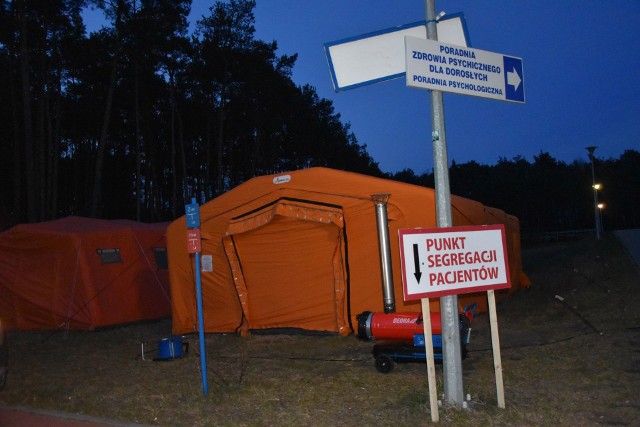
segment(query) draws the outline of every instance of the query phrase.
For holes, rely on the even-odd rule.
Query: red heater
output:
[[[420,362],[425,362],[425,339],[422,313],[375,313],[366,311],[356,316],[358,327],[358,337],[365,340],[373,340],[377,341],[372,350],[377,370],[383,373],[389,373],[393,368],[395,363]],[[476,309],[475,303],[466,307],[459,315],[459,322],[462,358],[466,358],[467,352],[466,345],[470,340],[471,325]],[[430,313],[432,329],[432,339],[434,351],[434,357],[437,361],[442,359],[442,337],[440,312]]]
[[[413,340],[415,334],[424,334],[422,313],[418,312],[392,313],[369,312],[367,311],[356,316],[358,327],[358,338],[369,340],[400,339]],[[441,334],[441,321],[439,312],[432,312],[431,315],[432,334]]]

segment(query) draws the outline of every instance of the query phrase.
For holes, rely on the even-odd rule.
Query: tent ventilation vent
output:
[[[153,247],[152,249],[155,257],[156,265],[161,269],[168,269],[168,264],[167,251],[166,247]]]
[[[103,264],[114,264],[122,262],[119,249],[117,248],[113,248],[111,249],[98,249],[97,252],[100,257]]]

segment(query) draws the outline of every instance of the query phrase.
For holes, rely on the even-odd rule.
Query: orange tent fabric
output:
[[[165,234],[168,223],[148,224],[125,220],[102,220],[71,216],[62,219],[39,223],[18,225],[0,234],[0,317],[7,329],[26,330],[72,329],[89,330],[99,327],[170,316],[170,305],[167,269],[158,267],[155,254],[166,259],[166,245]]]
[[[346,336],[358,328],[354,317],[362,311],[383,311],[382,280],[375,210],[371,195],[378,193],[391,194],[387,207],[396,305],[397,311],[420,311],[420,301],[403,302],[398,233],[400,228],[436,227],[434,189],[325,168],[312,168],[252,179],[200,207],[202,245],[201,256],[211,258],[213,269],[201,272],[205,332],[246,332],[251,329],[292,328],[335,332]],[[187,249],[185,216],[170,224],[167,235],[172,302],[173,332],[178,334],[197,331],[194,259]],[[519,288],[521,272],[519,221],[514,217],[474,201],[452,196],[452,214],[455,225],[504,223],[507,234],[512,290]],[[479,302],[486,301],[486,294],[482,294]]]

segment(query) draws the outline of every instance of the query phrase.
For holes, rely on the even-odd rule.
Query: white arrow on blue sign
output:
[[[407,86],[425,89],[442,91],[520,103],[525,103],[523,66],[522,59],[486,51],[442,43],[437,41],[407,36],[405,40],[406,79]]]

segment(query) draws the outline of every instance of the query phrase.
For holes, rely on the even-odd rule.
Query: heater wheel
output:
[[[388,373],[392,371],[394,367],[394,361],[391,356],[385,355],[380,355],[375,358],[375,365],[377,370],[382,373]]]

